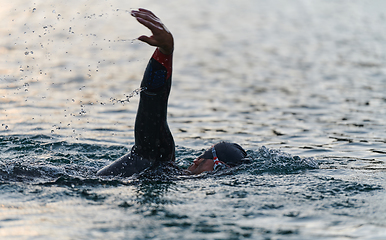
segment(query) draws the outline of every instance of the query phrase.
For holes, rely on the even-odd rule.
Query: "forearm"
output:
[[[140,100],[135,125],[135,152],[153,162],[156,161],[169,161],[174,159],[174,141],[167,123],[167,109],[168,99],[171,87],[172,69],[172,55],[165,55],[157,49],[150,60],[145,71],[141,86],[144,90],[140,93]]]

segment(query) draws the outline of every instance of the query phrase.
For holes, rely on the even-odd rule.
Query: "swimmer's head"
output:
[[[212,147],[213,149],[214,147],[216,155],[219,161],[223,162],[227,165],[231,167],[237,166],[243,163],[245,158],[247,157],[247,154],[245,150],[239,145],[235,143],[223,142],[219,142],[207,150],[201,155],[200,154],[199,158],[210,159],[214,159]]]
[[[243,148],[239,145],[235,143],[221,142],[214,145],[206,151],[196,159],[195,159],[193,163],[188,169],[192,174],[199,174],[205,171],[211,171],[216,170],[221,168],[234,167],[239,165],[243,163],[248,163],[247,154]]]

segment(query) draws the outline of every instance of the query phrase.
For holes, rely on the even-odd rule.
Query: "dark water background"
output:
[[[386,157],[386,44],[386,1],[332,1],[326,0],[260,1],[149,1],[34,1],[1,1],[0,42],[0,192],[0,239],[386,239],[385,165]],[[145,67],[154,49],[133,39],[148,32],[129,15],[130,10],[139,7],[149,8],[159,16],[173,33],[176,41],[172,92],[170,98],[168,121],[177,145],[177,163],[184,168],[205,148],[221,140],[233,141],[242,145],[255,160],[252,164],[221,174],[203,174],[194,178],[182,177],[174,179],[96,178],[95,171],[126,153],[134,142],[133,129],[138,100],[136,96],[121,104],[139,85]]]

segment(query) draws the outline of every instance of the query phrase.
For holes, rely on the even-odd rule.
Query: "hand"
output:
[[[140,36],[138,40],[148,43],[149,45],[158,47],[160,51],[164,54],[171,54],[174,49],[174,42],[172,34],[169,31],[163,24],[159,18],[154,15],[151,11],[145,9],[135,10],[131,11],[131,15],[136,18],[138,22],[145,26],[151,31],[153,35],[149,37],[144,35]]]

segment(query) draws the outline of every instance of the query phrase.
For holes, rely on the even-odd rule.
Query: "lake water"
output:
[[[386,154],[386,1],[321,0],[265,1],[228,0],[104,1],[39,1],[14,0],[1,3],[0,42],[0,239],[386,239],[386,186],[385,182]],[[154,49],[136,40],[138,36],[150,33],[130,16],[130,10],[140,7],[151,9],[163,20],[175,37],[173,84],[170,100],[168,121],[177,146],[177,164],[186,168],[202,150],[221,140],[233,141],[243,146],[254,159],[253,163],[225,173],[159,179],[137,178],[100,178],[95,176],[96,171],[126,153],[134,143],[134,122],[139,97],[135,96],[121,104],[139,85],[145,67]]]

